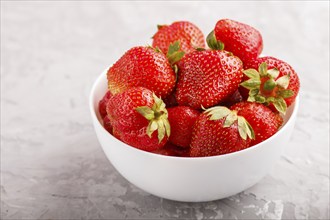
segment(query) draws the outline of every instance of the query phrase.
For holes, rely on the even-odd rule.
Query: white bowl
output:
[[[107,88],[106,70],[97,79],[92,88],[89,99],[90,109],[95,130],[99,141],[108,159],[121,175],[137,187],[147,192],[160,197],[172,200],[190,202],[210,201],[227,197],[238,193],[252,186],[264,177],[279,158],[293,130],[299,104],[299,97],[296,98],[296,102],[290,106],[285,117],[285,124],[276,134],[263,142],[250,148],[229,154],[209,157],[191,158],[176,157],[160,155],[143,151],[130,146],[122,142],[111,135],[105,130],[100,122],[100,117],[98,111],[98,103],[105,93]]]

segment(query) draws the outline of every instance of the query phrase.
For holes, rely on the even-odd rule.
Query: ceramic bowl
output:
[[[119,173],[131,183],[143,190],[151,194],[164,198],[172,200],[190,202],[211,201],[231,196],[245,190],[258,182],[267,174],[278,159],[287,143],[293,130],[299,104],[299,97],[297,97],[295,103],[289,107],[285,117],[283,127],[274,135],[263,142],[249,148],[236,152],[228,154],[208,157],[192,158],[175,157],[160,155],[143,151],[130,146],[122,142],[111,135],[103,128],[98,111],[98,103],[106,92],[107,87],[106,70],[97,79],[92,88],[90,95],[89,102],[92,119],[96,134],[106,156]]]

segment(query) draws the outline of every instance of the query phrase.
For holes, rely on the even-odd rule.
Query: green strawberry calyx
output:
[[[252,127],[246,119],[242,116],[237,115],[237,111],[228,109],[227,107],[220,106],[216,106],[208,109],[204,109],[204,113],[210,116],[209,120],[214,120],[225,119],[223,126],[224,127],[230,127],[233,123],[237,121],[238,125],[238,131],[240,135],[241,138],[245,140],[248,138],[253,139],[255,139],[255,135],[254,131]]]
[[[166,55],[167,58],[173,69],[176,75],[178,72],[178,66],[176,64],[184,55],[185,54],[181,49],[180,41],[175,41],[169,45],[168,51]]]
[[[211,31],[208,35],[206,39],[208,45],[210,49],[215,50],[223,50],[224,48],[224,44],[220,41],[217,40],[214,33],[214,29],[213,31]]]
[[[162,100],[162,99],[158,97],[153,93],[154,104],[151,108],[148,106],[140,106],[136,108],[136,111],[149,121],[149,123],[147,129],[147,135],[151,138],[154,131],[158,130],[158,139],[159,143],[164,139],[165,135],[169,138],[171,130],[170,125],[170,124],[168,120],[168,112],[166,108],[165,109],[165,104]]]
[[[272,103],[279,113],[285,114],[287,109],[287,105],[285,99],[294,96],[294,91],[287,89],[289,85],[290,79],[290,74],[285,75],[278,77],[280,72],[277,68],[269,69],[267,68],[267,64],[264,62],[259,65],[258,70],[252,69],[243,70],[243,72],[249,79],[239,85],[249,90],[249,96],[247,100],[251,102],[256,102],[268,105]]]
[[[181,49],[180,41],[175,41],[169,45],[168,51],[166,55],[166,57],[174,71],[177,75],[178,69],[178,68],[176,64],[184,55],[185,53]],[[155,52],[160,53],[165,53],[158,47],[153,47],[149,45],[147,45],[148,48],[152,48]]]
[[[170,64],[173,65],[179,61],[184,55],[185,54],[181,49],[180,41],[175,41],[169,45],[168,51],[166,55],[168,60],[169,60]]]

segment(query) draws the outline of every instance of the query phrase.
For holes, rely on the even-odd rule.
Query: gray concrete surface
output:
[[[287,2],[283,1],[275,2],[161,2],[23,1],[1,1],[1,219],[329,219],[329,2]],[[198,25],[206,35],[220,18],[230,18],[250,24],[260,30],[264,39],[264,54],[275,56],[290,63],[301,76],[301,105],[295,129],[282,157],[269,174],[255,186],[237,195],[222,200],[203,203],[183,203],[170,201],[147,194],[129,183],[109,163],[101,149],[94,133],[88,108],[88,95],[93,82],[103,69],[110,65],[132,46],[148,44],[156,29],[156,24],[167,24],[177,20],[188,20]]]

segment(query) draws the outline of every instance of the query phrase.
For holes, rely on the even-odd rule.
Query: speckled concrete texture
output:
[[[224,2],[160,2],[24,1],[1,1],[1,219],[8,219],[287,219],[329,219],[329,2],[286,1],[272,2]],[[264,54],[275,56],[290,63],[301,76],[301,104],[295,129],[282,157],[267,176],[250,189],[229,198],[205,203],[185,203],[170,201],[150,195],[133,186],[122,177],[107,160],[98,142],[92,126],[88,105],[88,96],[93,82],[103,69],[110,65],[132,46],[149,44],[158,24],[167,24],[177,20],[188,20],[198,25],[206,35],[220,18],[230,18],[250,24],[260,30],[264,39]]]

